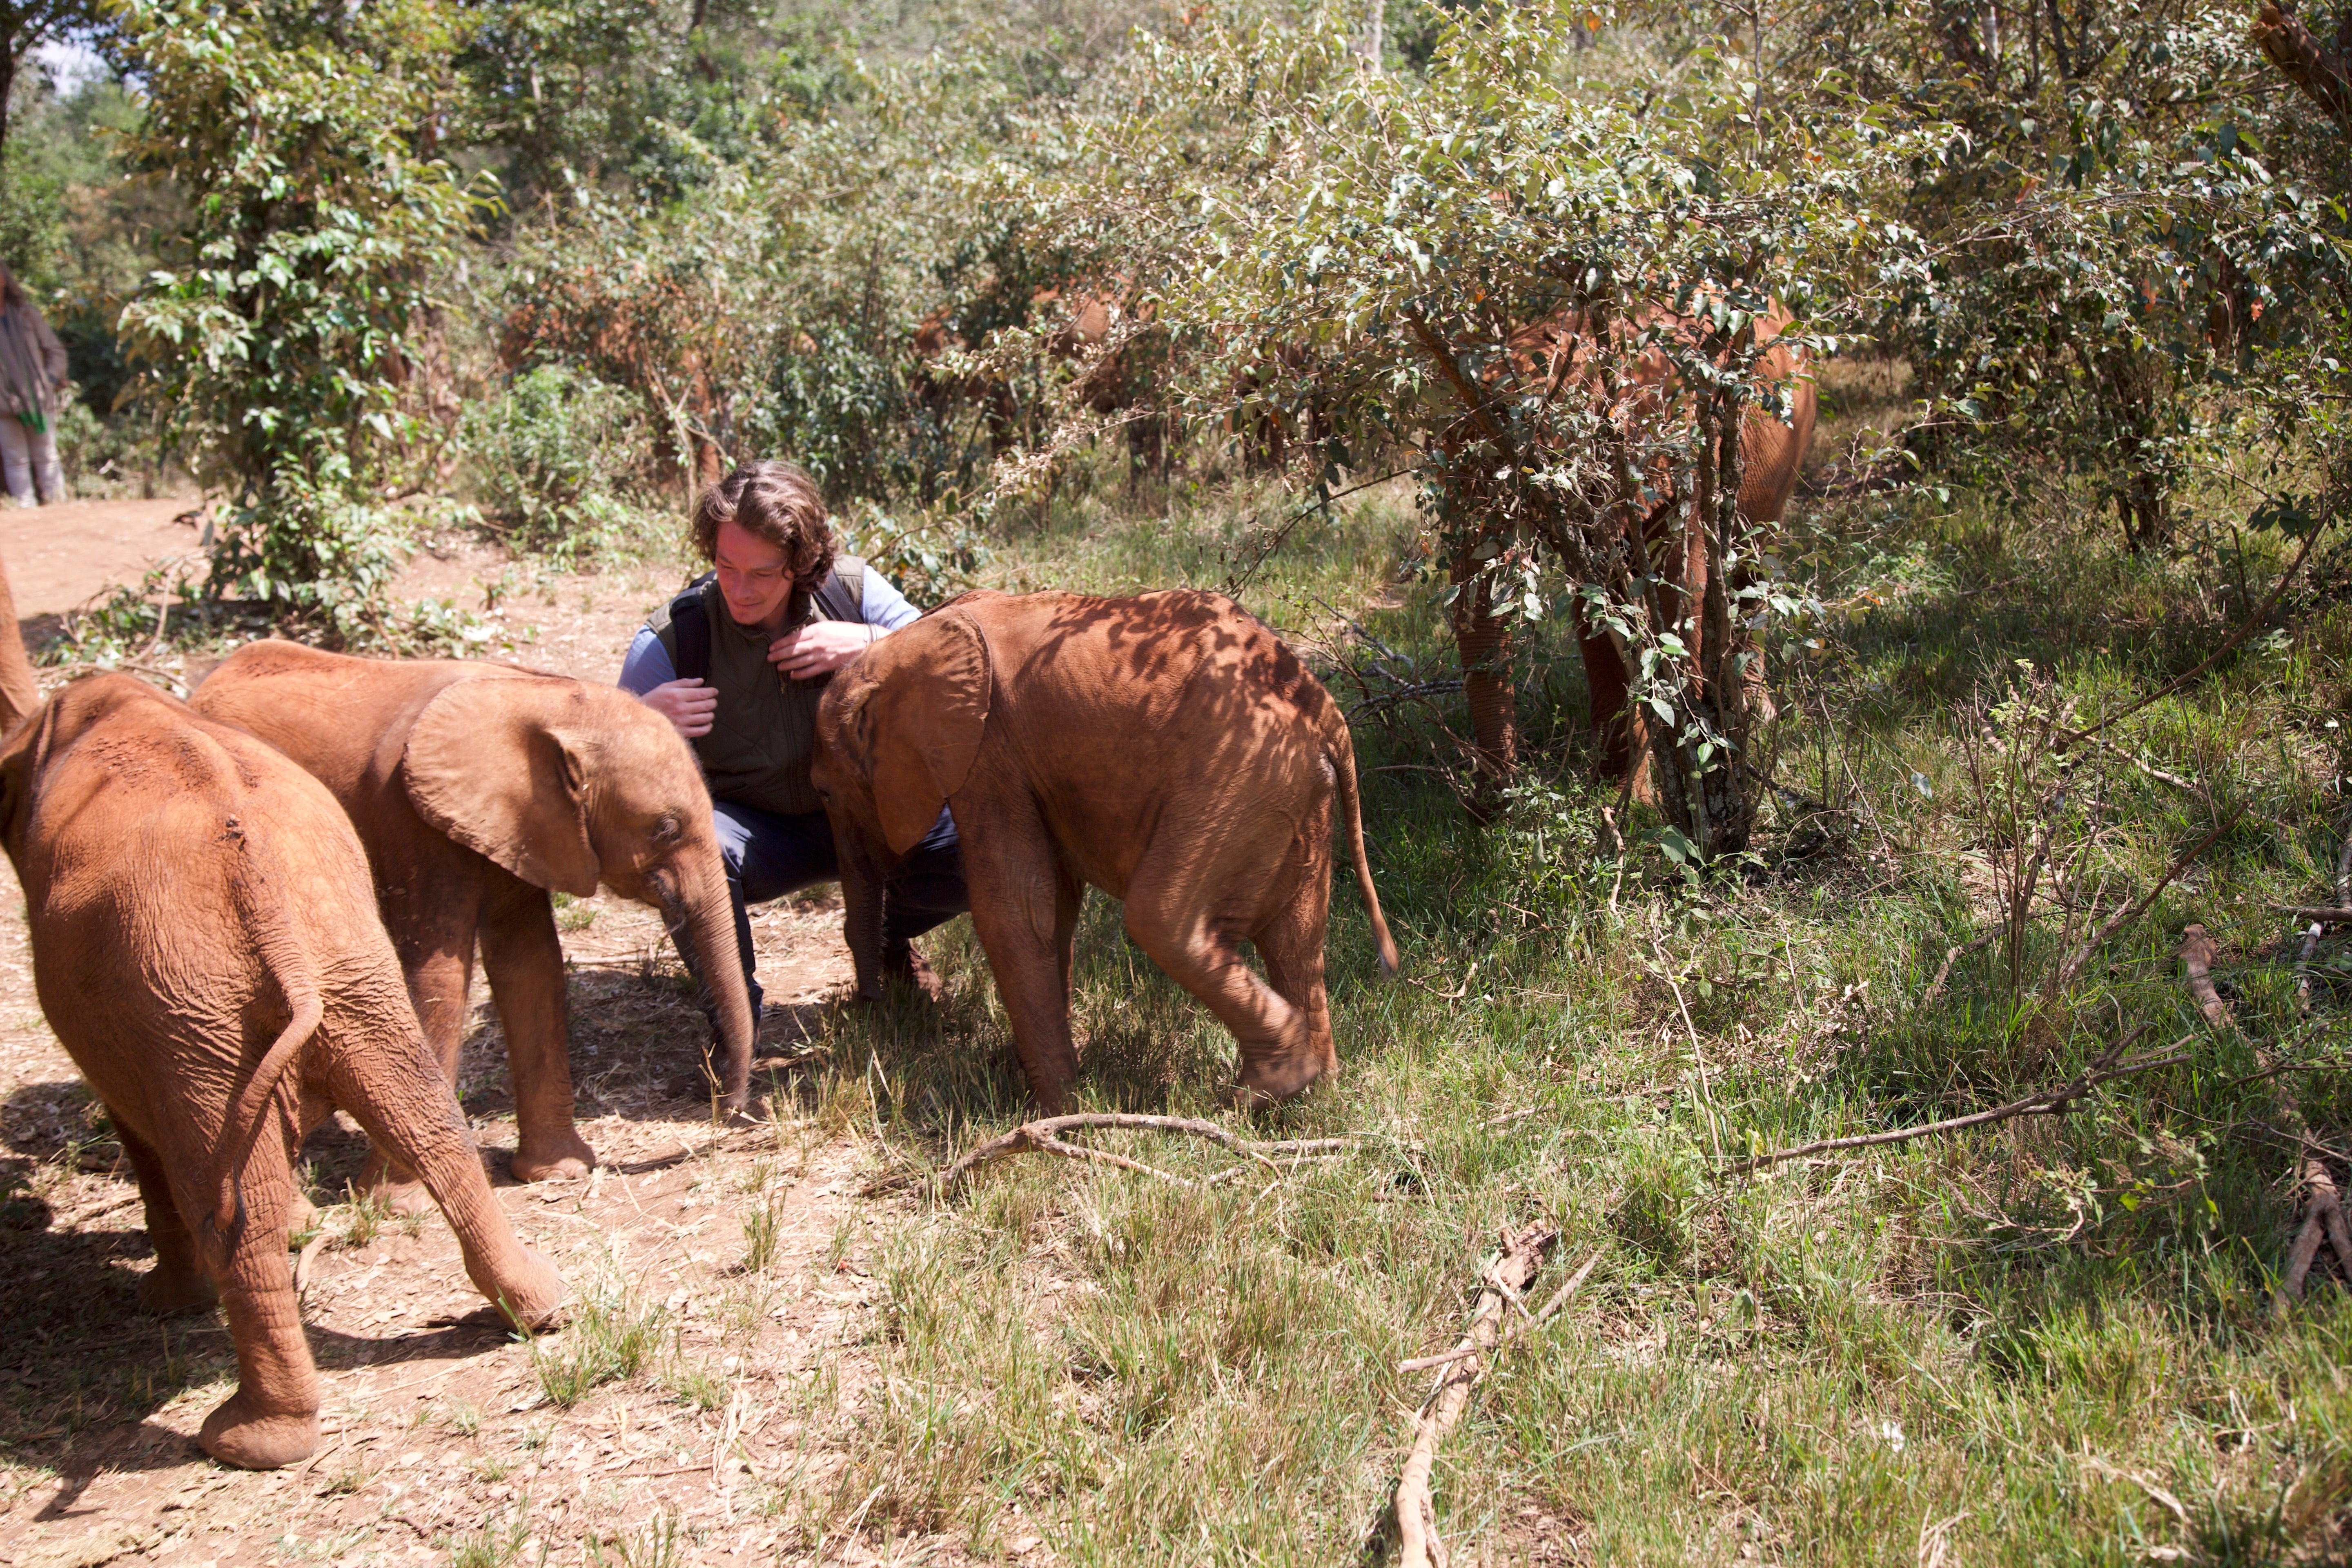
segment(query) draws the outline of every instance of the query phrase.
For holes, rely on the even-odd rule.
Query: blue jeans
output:
[[[757,980],[748,908],[839,878],[833,828],[824,812],[787,816],[725,801],[714,802],[714,817],[727,874],[740,960],[756,1023],[764,995]],[[908,963],[910,940],[969,910],[958,836],[950,815],[944,808],[931,831],[887,877],[885,883],[882,963],[886,973]]]

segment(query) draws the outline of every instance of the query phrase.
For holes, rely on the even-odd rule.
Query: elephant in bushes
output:
[[[289,1163],[305,1132],[340,1105],[423,1179],[459,1240],[469,1278],[518,1324],[537,1327],[558,1307],[563,1287],[550,1266],[520,1246],[492,1194],[455,1096],[426,1046],[375,906],[365,855],[333,797],[299,767],[251,737],[210,721],[134,678],[109,674],[76,681],[16,728],[0,757],[0,837],[25,889],[37,993],[50,1024],[101,1100],[137,1178],[157,1259],[141,1291],[150,1309],[173,1311],[220,1295],[238,1353],[239,1388],[203,1423],[202,1446],[226,1463],[268,1468],[309,1456],[317,1442],[319,1390],[287,1261],[287,1214],[295,1195]]]
[[[573,1127],[563,963],[549,889],[588,898],[603,884],[662,911],[714,1002],[727,1107],[740,1110],[747,1100],[754,1029],[709,798],[693,753],[666,721],[623,690],[505,666],[463,661],[386,661],[336,655],[271,640],[242,648],[209,673],[191,699],[197,710],[259,736],[321,780],[348,813],[373,869],[378,900],[426,1035],[454,1084],[477,939],[505,1036],[520,1131],[511,1170],[520,1181],[584,1173],[595,1156]]]
[[[1077,1068],[1067,1015],[1073,939],[1085,884],[1124,900],[1126,930],[1154,961],[1209,1006],[1240,1042],[1239,1096],[1248,1103],[1285,1100],[1337,1069],[1323,973],[1335,801],[1383,966],[1392,973],[1397,960],[1366,863],[1351,739],[1343,716],[1318,680],[1270,631],[1227,598],[1205,593],[1166,592],[1127,598],[969,593],[880,642],[835,676],[820,706],[814,779],[839,844],[848,939],[862,994],[878,991],[882,873],[929,833],[944,802],[961,837],[972,919],[998,984],[1034,1096],[1050,1112],[1066,1107]],[[1259,952],[1270,985],[1253,973],[1238,950],[1245,939]]]

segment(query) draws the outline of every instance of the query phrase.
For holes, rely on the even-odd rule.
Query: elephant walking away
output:
[[[288,1264],[287,1214],[295,1193],[289,1163],[305,1133],[340,1105],[424,1181],[457,1237],[470,1279],[518,1325],[537,1327],[557,1309],[563,1289],[552,1268],[520,1245],[493,1196],[455,1095],[427,1048],[374,903],[365,856],[334,798],[288,758],[129,676],[95,675],[71,684],[16,728],[0,754],[0,837],[26,892],[37,992],[50,1025],[100,1100],[136,1175],[157,1262],[142,1287],[142,1304],[160,1311],[195,1306],[218,1293],[236,1346],[240,1384],[203,1423],[200,1442],[216,1459],[270,1468],[309,1456],[317,1442],[319,1390]]]
[[[709,793],[692,752],[665,720],[620,689],[505,666],[463,661],[385,661],[332,654],[268,640],[243,647],[208,674],[190,700],[198,712],[260,737],[317,777],[347,811],[373,868],[379,904],[427,1039],[454,1085],[477,942],[506,1039],[520,1131],[511,1172],[520,1181],[584,1174],[595,1157],[574,1129],[562,955],[549,890],[592,897],[600,884],[662,911],[690,966],[711,992],[723,1054],[718,1075],[729,1110],[747,1101],[754,1028]],[[397,1185],[380,1152],[368,1174],[376,1184]]]
[[[861,993],[877,991],[881,876],[928,834],[944,801],[961,831],[972,920],[997,981],[1034,1096],[1051,1113],[1066,1108],[1077,1069],[1068,1016],[1073,938],[1086,884],[1124,900],[1126,930],[1151,958],[1208,1005],[1240,1042],[1239,1096],[1249,1103],[1286,1100],[1338,1068],[1323,977],[1335,802],[1383,967],[1393,973],[1397,958],[1366,863],[1351,739],[1343,716],[1318,680],[1265,626],[1221,595],[1170,591],[1116,600],[1067,594],[968,594],[883,640],[836,676],[820,705],[814,779],[838,837],[847,931]],[[1238,952],[1246,939],[1267,971],[1261,982]]]

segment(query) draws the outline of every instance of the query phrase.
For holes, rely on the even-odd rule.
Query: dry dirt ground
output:
[[[323,1381],[321,1446],[310,1462],[272,1473],[236,1472],[210,1463],[192,1440],[205,1412],[234,1386],[233,1348],[215,1314],[143,1318],[132,1292],[151,1259],[134,1186],[79,1076],[46,1026],[33,991],[21,899],[0,864],[0,1564],[87,1568],[101,1563],[954,1562],[949,1542],[861,1535],[835,1498],[841,1439],[856,1420],[875,1290],[866,1275],[877,1205],[861,1197],[868,1145],[827,1115],[799,1070],[848,969],[830,899],[771,905],[753,922],[771,1008],[761,1044],[773,1120],[735,1129],[713,1126],[699,1066],[704,1027],[655,912],[602,896],[559,910],[571,973],[571,1032],[582,1129],[604,1163],[588,1182],[521,1187],[506,1172],[514,1132],[499,1033],[480,984],[459,1088],[504,1206],[525,1240],[557,1260],[573,1291],[565,1326],[529,1344],[506,1332],[466,1281],[452,1237],[437,1215],[405,1222],[341,1201],[365,1145],[340,1117],[305,1147],[319,1217],[299,1261],[304,1314]],[[485,550],[421,555],[404,586],[493,616],[494,651],[541,668],[609,679],[633,626],[675,583],[665,573],[526,576]],[[29,628],[194,545],[183,500],[0,513],[0,544]],[[578,1392],[598,1364],[633,1368]]]

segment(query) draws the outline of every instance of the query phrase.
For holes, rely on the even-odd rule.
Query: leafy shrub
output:
[[[599,553],[621,545],[641,514],[621,493],[626,479],[650,471],[652,435],[635,398],[587,373],[560,364],[545,364],[517,376],[499,395],[471,405],[461,426],[460,441],[472,459],[473,488],[487,521],[518,548],[567,557]]]
[[[977,584],[978,574],[989,563],[991,552],[967,519],[952,513],[928,514],[912,522],[899,521],[877,507],[868,506],[834,521],[845,549],[866,561],[918,605],[936,605]]]

